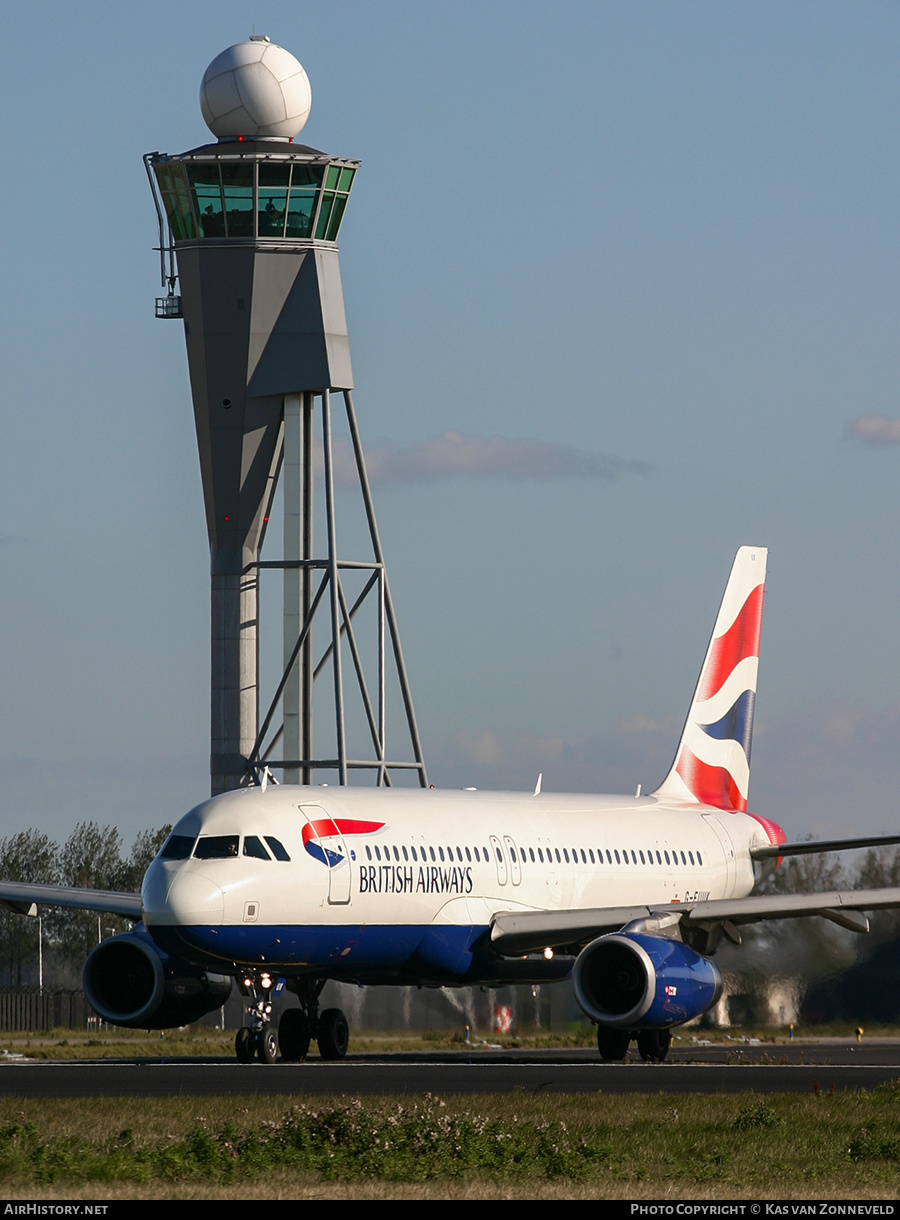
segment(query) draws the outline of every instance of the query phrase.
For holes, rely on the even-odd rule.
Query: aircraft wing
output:
[[[627,907],[574,910],[499,913],[492,918],[490,936],[492,945],[503,955],[517,955],[565,946],[583,945],[601,935],[616,931],[634,920],[679,914],[686,926],[721,923],[742,924],[775,919],[822,916],[851,930],[861,932],[868,931],[868,921],[859,912],[871,910],[900,908],[900,887],[878,889],[839,891],[808,894],[758,895],[741,898]]]
[[[136,922],[141,919],[141,894],[73,888],[62,886],[2,881],[0,885],[0,906],[23,915],[36,915],[38,905],[89,910],[123,916]]]

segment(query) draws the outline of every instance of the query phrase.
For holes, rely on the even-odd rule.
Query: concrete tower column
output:
[[[259,707],[259,650],[258,617],[259,575],[251,553],[243,551],[237,564],[233,553],[223,550],[211,556],[211,795],[227,791],[246,781],[247,765],[255,742]]]

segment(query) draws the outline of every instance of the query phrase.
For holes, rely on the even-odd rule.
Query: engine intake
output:
[[[636,933],[616,933],[600,937],[584,948],[576,961],[572,976],[576,999],[587,1015],[600,1025],[623,1029],[661,1029],[691,1020],[713,1006],[721,996],[723,985],[721,974],[713,963],[678,941]]]
[[[86,997],[97,1014],[110,1023],[128,1028],[161,1029],[189,1024],[224,1004],[231,992],[231,977],[211,974],[162,952],[144,931],[133,931],[115,936],[102,943],[91,953],[84,967],[83,984]]]

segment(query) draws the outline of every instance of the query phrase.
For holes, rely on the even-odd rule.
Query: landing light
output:
[[[548,961],[552,960],[554,955],[552,948],[548,946],[544,949],[543,953],[543,957]]]

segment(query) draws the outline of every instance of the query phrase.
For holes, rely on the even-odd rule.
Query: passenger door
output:
[[[346,904],[350,903],[352,874],[350,854],[338,826],[323,808],[316,806],[300,806],[309,828],[304,838],[313,846],[313,854],[328,867],[329,887],[328,900],[330,904]]]

